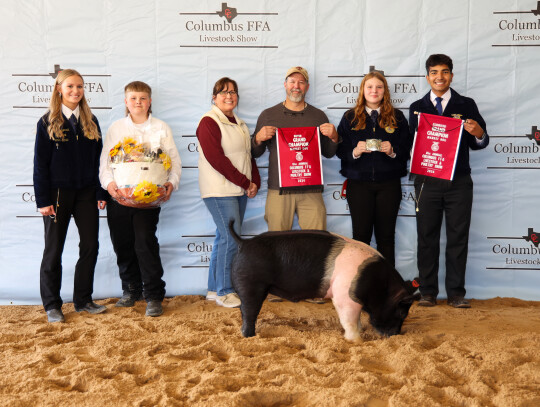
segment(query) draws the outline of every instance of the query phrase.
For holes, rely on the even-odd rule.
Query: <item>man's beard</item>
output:
[[[301,92],[295,92],[291,91],[288,95],[288,97],[291,102],[298,103],[303,101],[305,97],[305,95]]]

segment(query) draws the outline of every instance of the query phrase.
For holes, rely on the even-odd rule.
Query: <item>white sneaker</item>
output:
[[[215,291],[208,291],[206,296],[206,300],[211,301],[216,301],[217,296],[217,292]]]
[[[241,303],[240,299],[236,293],[230,293],[223,296],[217,296],[216,299],[216,303],[221,306],[229,308],[233,308],[240,307]]]

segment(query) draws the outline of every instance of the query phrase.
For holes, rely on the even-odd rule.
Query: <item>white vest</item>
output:
[[[221,110],[215,106],[212,106],[212,110],[206,113],[203,117],[211,117],[218,125],[221,132],[221,144],[225,155],[237,169],[249,179],[251,180],[251,143],[249,131],[246,124],[233,113],[238,124],[231,123]],[[238,196],[245,194],[245,190],[241,187],[228,181],[223,175],[212,167],[205,157],[203,150],[199,143],[199,158],[198,162],[199,174],[199,186],[202,198],[215,197]]]

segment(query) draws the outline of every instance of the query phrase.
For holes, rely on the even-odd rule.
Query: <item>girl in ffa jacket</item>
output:
[[[40,271],[40,288],[43,305],[48,317],[49,322],[64,322],[64,316],[61,309],[63,302],[60,296],[62,277],[61,257],[71,216],[73,216],[80,236],[79,251],[79,260],[75,266],[73,300],[76,312],[86,311],[93,314],[104,312],[107,308],[92,301],[94,271],[98,253],[98,208],[103,209],[106,204],[106,192],[101,189],[98,178],[99,160],[102,147],[99,124],[96,118],[91,112],[84,96],[84,82],[82,76],[75,70],[67,69],[60,72],[56,79],[51,98],[49,111],[38,121],[35,147],[33,181],[37,207],[43,216],[45,231],[45,246]]]
[[[394,242],[396,220],[402,195],[400,178],[407,174],[406,166],[411,145],[408,125],[403,113],[392,106],[388,87],[385,77],[376,70],[366,75],[361,83],[356,106],[345,113],[338,127],[338,132],[343,141],[338,146],[337,155],[341,160],[341,174],[347,178],[347,187],[346,194],[352,221],[354,239],[369,244],[374,230],[378,251],[393,264],[395,263]]]
[[[231,276],[232,261],[238,247],[228,229],[229,220],[234,220],[234,229],[239,236],[248,198],[254,198],[260,187],[260,177],[255,161],[251,156],[251,141],[249,131],[245,123],[233,111],[238,103],[238,87],[236,81],[225,77],[217,81],[213,89],[213,108],[202,117],[196,132],[199,143],[199,185],[202,198],[216,224],[217,228],[210,261],[207,299],[216,301],[218,305],[231,308],[240,306],[240,300],[232,287]]]

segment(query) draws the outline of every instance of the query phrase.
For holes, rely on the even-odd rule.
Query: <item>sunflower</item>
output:
[[[109,155],[111,158],[117,155],[121,147],[121,143],[119,142],[110,150]]]
[[[129,145],[127,144],[134,146],[137,144],[135,140],[136,139],[134,139],[130,137],[125,137],[123,141],[122,142],[123,145]]]
[[[163,163],[163,168],[164,166],[165,170],[169,170],[171,167],[171,160],[170,156],[163,152],[164,153],[159,154],[159,156]]]
[[[147,181],[143,181],[138,184],[133,193],[135,200],[140,203],[151,203],[158,199],[160,195],[157,191],[158,187],[154,184]]]
[[[127,137],[122,141],[122,148],[125,154],[129,154],[133,151],[142,151],[142,146],[136,142],[133,138]]]

